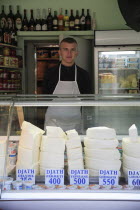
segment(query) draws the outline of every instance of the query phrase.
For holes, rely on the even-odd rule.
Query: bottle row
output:
[[[48,14],[46,14],[46,9],[42,9],[42,16],[41,14],[41,10],[39,9],[36,10],[36,20],[34,17],[34,12],[31,8],[30,13],[30,18],[28,21],[27,15],[27,11],[28,10],[24,9],[24,14],[23,18],[20,12],[19,6],[17,6],[17,13],[14,15],[12,11],[12,7],[10,4],[9,9],[9,14],[6,15],[4,9],[4,4],[2,7],[2,11],[0,15],[0,28],[4,30],[17,31],[58,31],[77,30],[75,31],[82,30],[91,30],[91,16],[88,8],[85,15],[85,9],[82,9],[81,14],[80,14],[79,10],[76,10],[76,14],[74,16],[74,12],[72,8],[70,11],[70,15],[68,10],[66,9],[63,15],[62,7],[58,15],[56,10],[55,12],[54,10],[54,14],[53,16],[51,8],[48,8]]]

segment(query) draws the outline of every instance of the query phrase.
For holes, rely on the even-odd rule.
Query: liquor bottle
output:
[[[64,21],[64,31],[68,31],[69,29],[69,19],[68,12],[69,11],[65,10]]]
[[[82,9],[82,13],[80,17],[80,30],[85,30],[85,18],[84,9]]]
[[[33,15],[33,10],[31,8],[30,13],[32,14],[30,14],[29,27],[29,31],[35,31],[35,23]]]
[[[80,21],[79,12],[80,11],[76,10],[75,23],[75,30],[78,31],[80,30]]]
[[[58,22],[57,11],[54,11],[53,24],[53,31],[58,31]]]
[[[14,20],[14,16],[12,12],[12,7],[13,6],[9,5],[9,14],[7,16],[7,21],[9,25],[9,29],[12,29],[13,28]]]
[[[63,31],[64,29],[64,17],[62,13],[62,7],[60,10],[60,13],[58,17],[58,29],[59,31]]]
[[[8,44],[8,39],[9,33],[8,35],[9,31],[8,28],[8,24],[6,24],[3,29],[3,42],[4,44]]]
[[[73,14],[73,10],[71,10],[71,14],[69,18],[69,24],[70,24],[69,28],[70,30],[74,30],[75,26],[74,28],[75,24],[75,19]]]
[[[15,26],[14,24],[11,32],[11,44],[16,46],[17,44],[17,32],[15,28]]]
[[[22,17],[19,11],[19,6],[17,6],[17,12],[15,16],[15,27],[17,31],[20,31],[22,28]]]
[[[87,30],[91,30],[91,17],[89,13],[89,9],[87,9],[87,16],[85,18],[85,29]]]
[[[40,9],[37,9],[37,15],[35,29],[37,31],[41,31],[41,22],[40,13]]]
[[[9,28],[7,30],[8,36],[7,40],[8,38],[8,44],[11,44],[11,33],[12,27],[11,29],[8,22],[7,28]]]
[[[48,12],[47,21],[47,27],[48,31],[52,31],[53,25],[53,18],[51,14],[51,8],[48,8]]]
[[[3,30],[4,29],[0,28],[0,43],[3,43]]]
[[[28,31],[28,21],[26,13],[26,9],[24,9],[24,17],[22,23],[22,31]]]
[[[46,13],[46,9],[43,9],[42,16],[42,24],[41,28],[42,26],[42,31],[47,31],[47,26]]]
[[[4,29],[6,27],[7,21],[7,17],[4,11],[4,5],[2,5],[2,13],[0,15],[0,28]]]

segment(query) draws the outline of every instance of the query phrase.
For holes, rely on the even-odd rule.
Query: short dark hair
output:
[[[77,43],[77,41],[73,38],[69,37],[67,37],[63,39],[60,43],[61,46],[61,43],[66,42],[67,43],[71,43],[69,44],[74,43],[78,44]]]

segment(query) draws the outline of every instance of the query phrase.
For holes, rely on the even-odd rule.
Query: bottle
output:
[[[75,30],[78,31],[80,30],[80,21],[79,12],[80,11],[76,10],[75,23]]]
[[[85,30],[85,18],[84,9],[82,9],[82,13],[80,19],[80,30]]]
[[[41,31],[41,22],[40,13],[40,9],[37,9],[37,15],[35,29],[37,31]]]
[[[5,25],[6,27],[7,21],[7,17],[4,11],[4,5],[2,5],[2,13],[0,15],[0,28],[4,29]]]
[[[58,22],[57,11],[54,11],[53,24],[53,31],[57,31],[58,29]]]
[[[52,31],[53,25],[53,18],[51,14],[51,8],[48,8],[48,12],[47,21],[47,27],[48,31]]]
[[[0,43],[3,43],[3,30],[4,29],[0,28]]]
[[[85,18],[85,29],[87,30],[91,30],[91,17],[89,13],[89,9],[87,9],[87,16]]]
[[[26,9],[24,9],[24,17],[22,23],[22,31],[28,31],[28,20],[26,14]]]
[[[64,21],[64,31],[68,31],[69,29],[69,19],[68,12],[69,11],[65,10]]]
[[[62,13],[62,7],[60,10],[60,13],[58,17],[58,29],[59,31],[63,31],[64,29],[64,17]]]
[[[3,29],[3,42],[4,44],[8,44],[8,37],[9,35],[8,24],[6,24]]]
[[[47,26],[46,13],[46,9],[43,9],[42,20],[42,27],[41,25],[42,31],[47,31]]]
[[[20,31],[22,28],[22,17],[19,11],[19,6],[17,6],[17,12],[15,16],[15,27],[17,31]]]
[[[75,19],[73,14],[73,10],[71,10],[71,14],[69,18],[69,24],[70,24],[69,28],[70,30],[74,30],[75,26]]]
[[[12,12],[12,7],[13,6],[9,5],[9,14],[7,16],[7,21],[9,25],[9,29],[12,29],[13,28],[14,20],[14,16]]]
[[[35,31],[35,23],[33,15],[33,10],[31,8],[30,12],[30,16],[29,25],[29,31]]]
[[[14,25],[13,26],[11,33],[11,44],[16,46],[17,44],[17,32]]]

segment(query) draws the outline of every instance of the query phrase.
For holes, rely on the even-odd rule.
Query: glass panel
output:
[[[5,176],[11,177],[15,181],[5,186],[5,190],[21,189],[26,190],[25,178],[18,189],[20,182],[16,182],[16,169],[35,169],[35,185],[29,185],[35,189],[49,190],[51,187],[45,184],[45,169],[56,169],[50,166],[46,167],[45,165],[48,159],[51,166],[53,158],[60,152],[55,143],[49,150],[43,150],[48,146],[42,146],[43,139],[47,134],[37,130],[37,128],[44,130],[44,125],[46,110],[48,115],[48,107],[53,107],[53,114],[57,111],[58,115],[58,108],[62,108],[63,112],[61,116],[65,121],[63,114],[69,108],[79,108],[81,116],[80,126],[80,130],[77,130],[83,149],[81,153],[83,158],[84,168],[90,169],[90,173],[89,182],[90,186],[94,191],[94,183],[98,187],[101,193],[102,186],[99,186],[99,180],[98,173],[99,169],[95,169],[87,168],[85,146],[84,142],[87,137],[87,129],[92,127],[103,126],[115,129],[118,142],[114,149],[118,151],[122,154],[122,147],[121,143],[123,138],[128,136],[128,130],[132,124],[136,124],[140,135],[139,115],[140,111],[140,96],[128,94],[129,95],[83,95],[71,96],[73,95],[66,96],[62,95],[46,96],[23,96],[18,96],[13,98],[14,105],[11,113],[10,111],[11,127],[8,158],[6,169],[9,173]],[[67,151],[63,152],[63,161],[64,165],[60,168],[65,170],[65,175],[64,184],[67,186],[61,186],[63,190],[70,187],[69,172],[68,174],[69,165],[68,163],[69,159]],[[118,190],[122,190],[127,184],[126,170],[124,175],[121,167],[120,169],[119,182]],[[70,111],[70,118],[72,115],[72,125],[71,129],[75,129],[75,120],[74,111]],[[30,123],[38,128],[30,127],[30,124],[21,128],[23,121]],[[97,161],[105,161],[102,157],[108,148],[107,148],[102,151],[101,157]],[[52,117],[57,126],[62,127],[57,118]],[[54,141],[59,141],[59,137],[51,138],[51,143]],[[93,136],[93,141],[100,141],[101,139]],[[56,170],[59,163],[59,158],[58,156]],[[109,139],[107,139],[102,141],[104,146],[105,142]],[[84,187],[90,190],[89,185]],[[78,169],[79,165],[78,165],[73,169]],[[55,184],[54,189],[59,188]],[[78,185],[79,190],[83,188]],[[43,163],[41,158],[45,158]],[[122,161],[120,162],[118,157],[118,162],[122,164]],[[50,124],[50,126],[54,126],[54,124]],[[114,139],[110,139],[110,143]],[[109,166],[106,162],[105,166]],[[113,187],[111,187],[113,192],[114,192]],[[94,148],[88,148],[89,150]],[[55,153],[51,152],[55,150]],[[78,159],[74,159],[75,162]]]
[[[99,64],[98,68],[99,70],[99,93],[107,94],[114,93],[112,94],[119,93],[139,93],[139,79],[140,59],[140,51],[121,51],[117,50],[119,51],[113,51],[99,52],[98,62]]]

